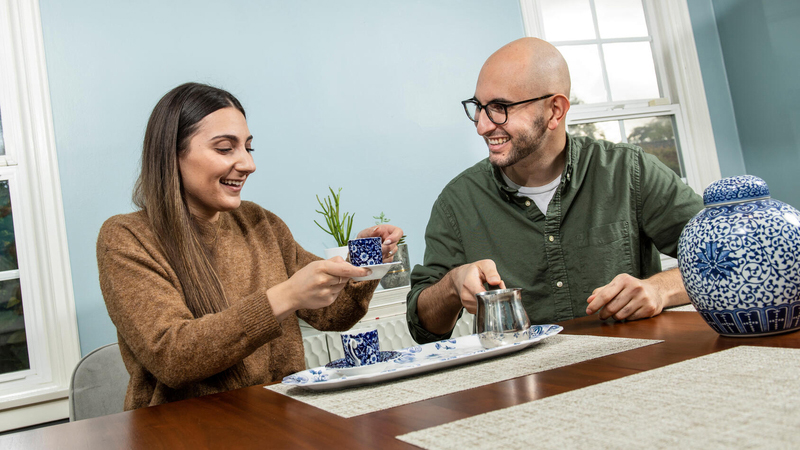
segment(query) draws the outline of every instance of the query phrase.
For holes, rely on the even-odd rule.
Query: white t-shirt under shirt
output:
[[[546,185],[538,187],[528,187],[518,185],[512,181],[501,171],[504,180],[509,187],[519,190],[517,195],[527,197],[533,200],[542,213],[546,215],[547,208],[554,195],[556,188],[560,185],[561,175]]]

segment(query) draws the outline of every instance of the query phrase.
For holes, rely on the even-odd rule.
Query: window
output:
[[[30,369],[30,363],[25,328],[23,307],[18,264],[16,254],[16,242],[13,221],[13,212],[10,199],[9,180],[0,180],[0,376],[5,376]]]
[[[572,79],[571,100],[572,105],[567,117],[567,125],[570,133],[637,145],[662,160],[699,194],[710,183],[721,178],[686,1],[662,2],[651,0],[520,0],[527,35],[545,39],[557,47],[567,61]]]
[[[612,116],[613,120],[603,120],[602,116],[593,118],[586,122],[574,122],[568,126],[569,132],[575,135],[589,136],[598,139],[635,144],[656,157],[686,182],[685,172],[682,161],[679,140],[676,136],[676,130],[677,124],[675,118],[679,111],[675,111],[669,108],[660,115],[657,110],[644,111],[638,115],[627,114],[621,117]]]
[[[70,375],[80,355],[56,159],[38,5],[37,0],[7,0],[0,3],[0,431],[68,417],[66,401]]]

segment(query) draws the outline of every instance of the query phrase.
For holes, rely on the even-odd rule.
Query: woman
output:
[[[363,317],[378,281],[350,282],[349,278],[368,275],[370,269],[354,267],[339,257],[324,261],[297,245],[285,224],[276,216],[253,203],[240,201],[240,193],[249,175],[255,171],[250,136],[242,106],[229,92],[190,82],[173,89],[158,102],[148,122],[143,149],[141,173],[134,189],[134,201],[141,211],[109,218],[100,230],[97,247],[100,284],[111,320],[117,327],[120,349],[130,377],[124,408],[129,410],[277,380],[304,369],[304,353],[298,318],[321,330],[347,330]],[[382,238],[385,261],[390,260],[403,230],[386,224],[360,231],[359,237],[378,236]]]

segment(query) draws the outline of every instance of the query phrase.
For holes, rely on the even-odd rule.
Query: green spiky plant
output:
[[[390,222],[391,219],[387,218],[384,213],[385,212],[381,212],[379,216],[374,216],[372,217],[376,220],[375,224],[378,225]],[[398,245],[406,243],[405,242],[406,235],[403,235],[400,240],[399,239]]]
[[[335,192],[329,187],[331,195],[323,200],[316,196],[323,211],[315,210],[325,218],[328,229],[326,229],[315,220],[314,222],[324,231],[333,236],[339,246],[347,246],[350,236],[354,214],[344,213],[342,217],[340,213],[340,196],[342,188]]]

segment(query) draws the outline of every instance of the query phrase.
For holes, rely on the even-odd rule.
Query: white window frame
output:
[[[715,142],[687,4],[686,0],[673,0],[667,1],[643,0],[645,14],[653,41],[652,47],[655,66],[664,99],[647,102],[615,102],[573,106],[567,116],[567,125],[608,120],[621,120],[641,116],[648,111],[654,115],[674,115],[677,126],[676,135],[680,140],[680,155],[687,183],[701,195],[704,188],[721,177]],[[540,3],[547,0],[519,0],[526,36],[540,37],[544,36]]]
[[[38,0],[0,0],[0,99],[6,155],[0,158],[0,178],[9,180],[27,341],[30,363],[30,370],[0,376],[0,431],[61,419],[68,417],[67,396],[72,371],[81,357],[57,161]]]

